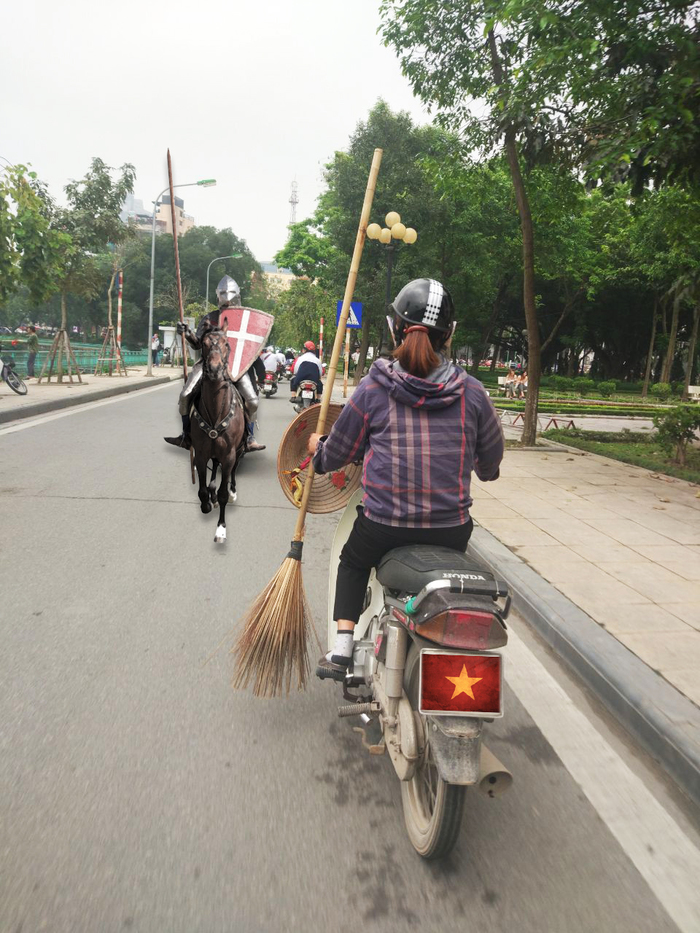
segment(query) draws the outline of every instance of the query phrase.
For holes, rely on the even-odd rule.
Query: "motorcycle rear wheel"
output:
[[[426,728],[426,743],[425,750],[410,781],[401,782],[402,803],[406,828],[411,842],[417,853],[427,860],[445,857],[454,847],[460,831],[466,791],[466,787],[447,783],[441,779],[431,753],[430,738]],[[404,676],[404,688],[414,711],[418,710],[419,667],[420,651],[413,643],[409,649]]]
[[[20,395],[26,395],[28,390],[26,385],[24,382],[13,370],[6,368],[4,375],[5,382],[14,392]]]

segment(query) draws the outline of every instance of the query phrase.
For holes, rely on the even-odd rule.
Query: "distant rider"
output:
[[[185,323],[177,322],[177,334],[183,334],[193,349],[200,350],[204,336],[220,326],[220,312],[226,308],[241,308],[240,288],[232,277],[225,275],[219,283],[216,290],[219,309],[210,312],[202,318],[195,334]],[[191,445],[190,428],[190,407],[197,404],[201,390],[201,381],[203,373],[203,364],[201,359],[194,364],[179,398],[179,412],[182,417],[183,433],[177,437],[166,437],[165,442],[188,449]],[[235,383],[236,387],[244,402],[248,432],[246,442],[246,451],[264,450],[265,446],[256,442],[253,436],[253,431],[258,405],[258,396],[255,383],[247,370]]]
[[[296,390],[301,381],[310,381],[315,383],[318,395],[321,395],[323,391],[323,385],[321,378],[323,374],[322,369],[322,365],[318,357],[315,344],[311,341],[307,341],[304,345],[305,352],[296,359],[293,365],[293,377],[290,384],[291,390],[291,400],[296,399]]]

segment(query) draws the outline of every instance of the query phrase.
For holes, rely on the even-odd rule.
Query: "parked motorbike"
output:
[[[278,376],[276,372],[266,371],[264,380],[261,387],[263,394],[268,398],[276,394],[278,387]]]
[[[405,826],[414,849],[426,860],[447,856],[458,838],[468,786],[473,786],[491,798],[505,792],[513,782],[510,772],[483,744],[484,725],[503,715],[502,656],[498,650],[507,644],[506,620],[511,600],[506,585],[480,566],[473,558],[447,548],[428,546],[406,546],[389,551],[371,577],[364,601],[364,611],[355,630],[353,658],[347,672],[322,666],[316,672],[320,678],[340,681],[347,704],[338,708],[339,717],[359,716],[364,726],[353,728],[361,737],[362,747],[373,756],[387,753],[400,781]],[[340,553],[352,527],[362,494],[360,489],[350,501],[337,528],[331,551],[328,638],[329,647],[335,643],[336,628],[333,616],[336,574]]]
[[[11,359],[5,362],[0,357],[0,378],[16,393],[20,395],[26,395],[28,390],[26,385],[19,375],[16,373],[14,359]]]
[[[296,412],[299,413],[304,409],[309,407],[317,402],[317,390],[316,383],[312,381],[303,380],[298,384],[296,397],[290,399],[294,406]]]

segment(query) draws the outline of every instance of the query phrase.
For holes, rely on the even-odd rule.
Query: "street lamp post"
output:
[[[217,257],[210,262],[207,268],[206,281],[206,287],[204,305],[204,310],[206,314],[208,306],[209,280],[210,269],[214,262],[231,258],[237,259],[238,258],[242,258],[242,254],[232,254],[228,256]]]
[[[387,266],[385,305],[388,316],[391,301],[391,282],[393,266],[394,253],[400,241],[410,245],[417,241],[417,233],[415,229],[406,227],[401,221],[400,215],[394,211],[390,211],[385,218],[386,227],[382,228],[378,223],[373,223],[367,226],[367,234],[368,238],[377,240],[386,246],[387,254]]]
[[[153,213],[152,228],[151,260],[150,275],[150,287],[147,350],[147,375],[152,377],[152,364],[153,360],[152,345],[153,312],[154,294],[154,272],[156,217],[161,198],[169,190],[169,186],[162,190],[154,203]],[[176,188],[192,186],[210,187],[216,185],[216,179],[206,179],[191,183],[180,184],[172,186]]]

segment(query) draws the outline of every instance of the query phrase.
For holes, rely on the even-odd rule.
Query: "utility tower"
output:
[[[289,223],[292,224],[296,223],[296,207],[298,203],[298,188],[296,180],[293,179],[291,187],[291,195],[289,200],[290,206],[290,219]]]

